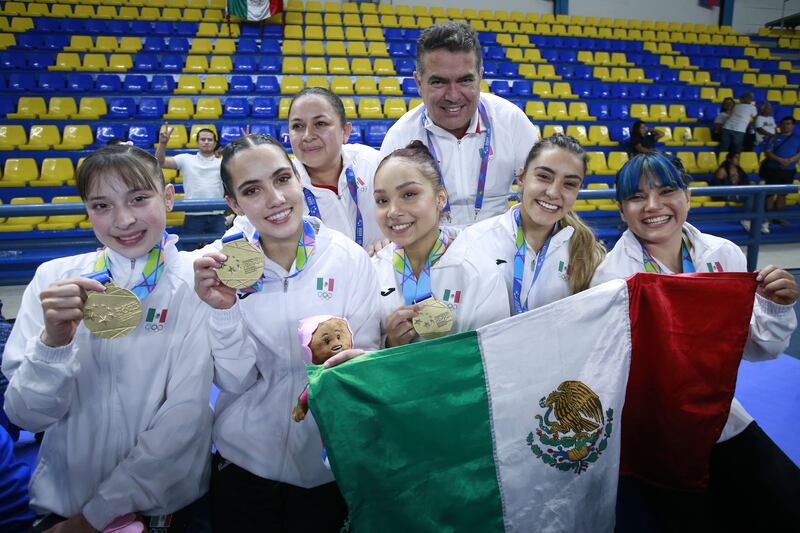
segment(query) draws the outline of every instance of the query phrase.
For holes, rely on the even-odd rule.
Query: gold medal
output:
[[[412,323],[415,330],[423,339],[433,339],[447,335],[453,328],[454,320],[452,312],[447,305],[431,297],[417,304],[421,306],[420,314],[412,319]]]
[[[265,264],[262,251],[241,237],[224,244],[221,251],[228,259],[217,270],[217,275],[220,281],[229,287],[239,289],[248,287],[256,283],[262,276]]]
[[[96,336],[107,339],[114,339],[123,337],[131,333],[138,325],[142,316],[142,305],[137,296],[130,290],[116,286],[112,283],[107,283],[105,292],[90,291],[84,307],[84,324]]]

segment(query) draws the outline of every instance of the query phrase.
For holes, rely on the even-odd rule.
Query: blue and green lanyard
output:
[[[361,246],[363,246],[364,227],[362,214],[361,214],[358,203],[357,186],[355,174],[351,167],[346,167],[345,171],[347,187],[356,209],[356,217],[355,242]],[[311,216],[322,219],[316,199],[312,191],[304,186],[303,191],[308,209]]]
[[[303,222],[303,233],[298,242],[295,259],[295,272],[285,278],[269,278],[264,271],[258,281],[249,287],[238,290],[242,294],[247,294],[262,291],[264,281],[274,281],[280,279],[290,279],[300,274],[306,266],[315,248],[316,233],[313,226],[309,221],[304,219]],[[258,231],[254,230],[252,234],[248,238],[242,231],[222,238],[223,244],[229,242],[242,238],[246,238],[253,245],[260,249],[260,236]]]
[[[481,160],[475,203],[474,205],[476,218],[481,209],[484,197],[489,158],[491,150],[491,129],[488,114],[483,103],[481,101],[478,108],[481,120],[485,129],[485,139],[483,148],[479,152]],[[427,135],[427,144],[428,148],[441,171],[441,161],[438,156],[436,151],[430,131],[426,129],[427,115],[425,108],[423,108],[421,118],[422,126]],[[443,210],[449,214],[450,210],[449,198]],[[441,172],[443,181],[445,175]],[[446,188],[446,184],[442,183]]]
[[[542,269],[551,240],[557,226],[554,225],[553,230],[545,241],[536,257],[533,276],[530,287],[528,289],[524,303],[521,296],[523,276],[524,276],[526,250],[527,244],[525,240],[522,226],[519,205],[512,208],[515,222],[517,226],[517,233],[515,242],[516,250],[514,258],[513,283],[513,297],[515,310],[515,314],[520,314],[529,310],[528,299]]]
[[[430,272],[431,266],[437,262],[444,254],[449,244],[449,240],[446,234],[440,229],[438,238],[432,249],[418,278],[414,274],[410,261],[404,249],[395,245],[392,261],[395,271],[399,278],[404,300],[406,305],[412,305],[431,297]]]
[[[649,252],[640,240],[643,256],[643,264],[646,272],[662,274],[663,270],[654,257]],[[682,254],[682,273],[692,273],[696,271],[687,245],[686,239],[683,237],[681,246]]]
[[[141,275],[141,279],[134,287],[130,289],[137,297],[141,301],[154,290],[165,268],[165,248],[168,235],[166,231],[162,234],[161,241],[148,252],[147,258]],[[107,283],[112,280],[111,271],[111,263],[106,249],[97,255],[92,273],[83,274],[82,277],[93,279],[103,284]]]

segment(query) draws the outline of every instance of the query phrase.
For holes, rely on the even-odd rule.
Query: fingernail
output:
[[[761,274],[757,275],[756,280],[756,281],[760,282],[763,281],[763,277]]]

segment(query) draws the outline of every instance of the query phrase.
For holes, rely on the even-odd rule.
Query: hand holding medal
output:
[[[199,297],[206,303],[213,308],[218,309],[228,309],[236,303],[236,289],[225,285],[221,281],[218,276],[219,268],[227,259],[225,255],[219,252],[212,252],[195,260],[193,265],[195,277],[195,290]]]
[[[94,279],[80,278],[72,278],[57,281],[41,291],[40,296],[44,321],[44,329],[41,335],[41,341],[46,345],[52,347],[65,346],[71,342],[80,323],[84,317],[85,304],[90,293],[102,293],[105,289],[104,285]]]
[[[246,240],[242,235],[238,234],[233,236],[224,238],[221,252],[226,258],[217,271],[217,276],[226,286],[237,289],[241,289],[252,286],[261,278],[265,264],[264,257],[261,250]]]
[[[444,336],[450,333],[454,324],[454,320],[452,312],[446,304],[431,297],[417,304],[420,313],[412,319],[413,329],[424,339],[433,339]]]

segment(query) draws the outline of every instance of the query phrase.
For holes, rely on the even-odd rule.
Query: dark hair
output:
[[[646,125],[646,122],[640,119],[639,119],[634,122],[630,135],[630,140],[632,145],[637,143],[635,141],[643,140],[643,136],[641,134],[639,130],[642,125]]]
[[[754,97],[753,93],[748,91],[741,94],[739,99],[741,103],[752,103],[754,99]]]
[[[199,141],[199,135],[204,132],[208,132],[212,134],[213,136],[215,141],[217,141],[217,136],[213,129],[207,128],[200,128],[196,133],[196,141]]]
[[[107,146],[114,145],[124,144],[126,142],[124,139],[116,137],[110,137],[106,143]]]
[[[296,94],[289,105],[288,116],[291,117],[291,113],[294,103],[299,99],[308,95],[321,97],[329,103],[340,120],[341,126],[344,127],[347,121],[345,110],[342,100],[335,94],[329,90],[321,87],[306,87]]]
[[[235,192],[232,186],[232,177],[228,168],[231,160],[239,153],[246,150],[254,148],[260,145],[271,145],[276,147],[283,153],[293,172],[296,176],[296,172],[287,152],[283,145],[276,139],[270,135],[266,134],[251,134],[246,136],[240,137],[227,144],[222,151],[222,159],[220,167],[220,173],[225,193],[228,197],[235,198]]]
[[[87,198],[93,183],[102,173],[115,173],[130,190],[151,190],[156,191],[165,187],[165,183],[162,171],[157,159],[151,154],[135,146],[117,144],[103,147],[95,151],[86,158],[77,170],[76,183],[79,195],[85,202]]]
[[[654,152],[650,153],[641,153],[633,157],[618,171],[615,184],[616,192],[616,200],[620,203],[640,190],[640,178],[646,176],[651,187],[660,182],[661,186],[671,186],[682,190],[686,190],[691,177],[687,174],[681,161],[676,157],[669,156],[661,152]]]
[[[480,72],[482,65],[482,52],[477,33],[474,28],[462,22],[446,21],[424,29],[417,40],[415,69],[421,76],[423,72],[423,58],[426,53],[439,49],[446,49],[451,52],[471,52],[475,55],[476,69]]]
[[[734,106],[737,102],[731,97],[725,97],[723,101],[721,102],[720,107],[720,111],[725,111],[725,105],[727,102],[731,102]]]
[[[395,159],[402,159],[411,163],[416,166],[422,175],[430,181],[435,191],[442,190],[444,187],[440,167],[425,144],[419,140],[414,140],[405,147],[395,150],[385,157],[379,164],[375,172],[376,176],[386,162]]]
[[[793,124],[797,123],[796,122],[795,118],[791,115],[785,115],[779,122],[779,124],[784,122],[785,121],[789,121]]]

